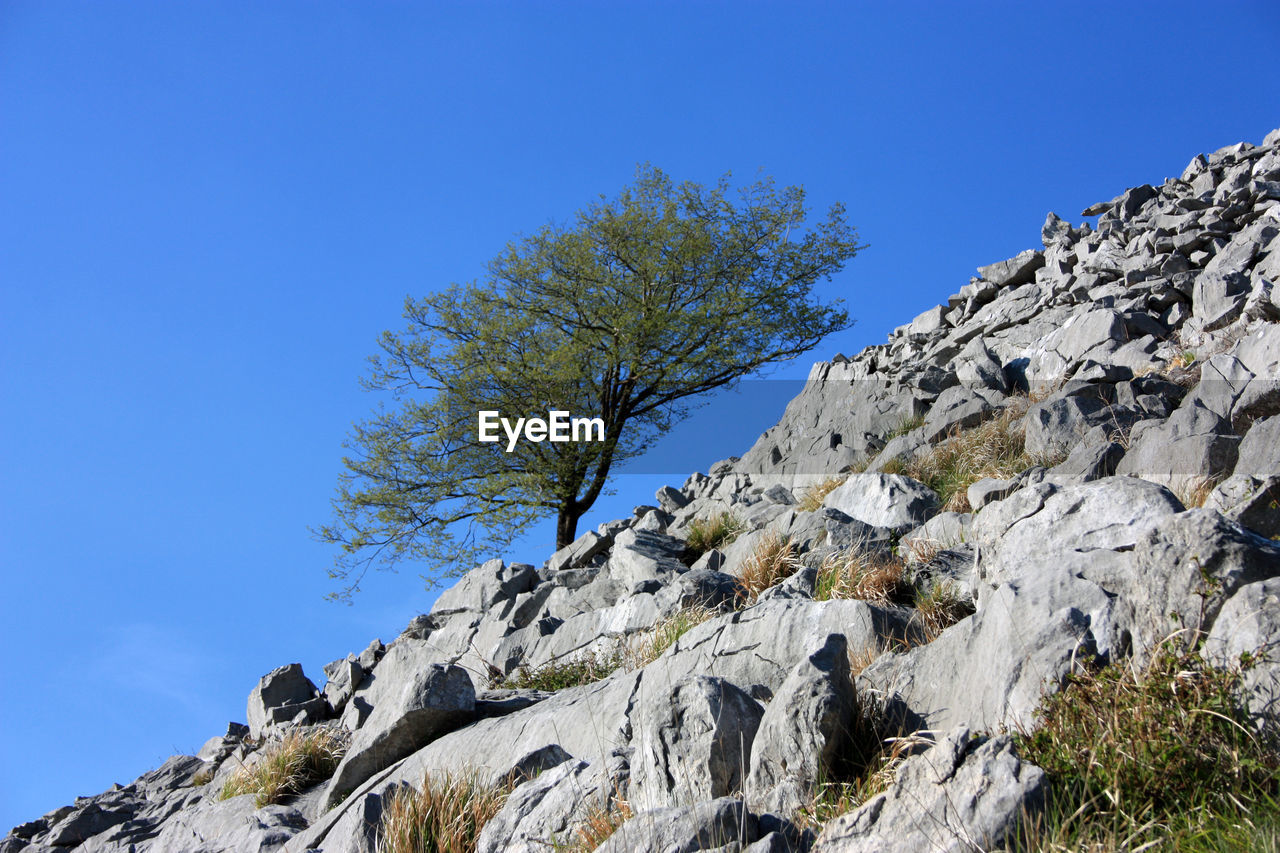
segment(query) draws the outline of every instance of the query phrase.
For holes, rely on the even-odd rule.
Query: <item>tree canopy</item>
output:
[[[573,540],[578,521],[604,491],[611,466],[641,454],[702,394],[727,386],[771,363],[794,357],[851,323],[839,300],[824,304],[813,295],[813,285],[837,272],[861,248],[840,204],[832,207],[826,219],[801,234],[807,214],[801,187],[778,189],[768,177],[734,191],[727,175],[711,186],[674,182],[657,168],[643,166],[631,185],[584,208],[569,225],[550,225],[512,242],[490,262],[484,278],[404,302],[405,330],[384,332],[364,385],[390,395],[367,420],[353,426],[329,524],[318,529],[319,537],[341,547],[331,575],[343,584],[338,599],[354,593],[370,565],[392,566],[405,559],[422,563],[427,581],[464,572],[482,555],[498,553],[533,520],[555,515],[558,548]],[[553,441],[481,442],[477,416],[491,410],[511,419],[562,411],[603,421],[603,441]]]

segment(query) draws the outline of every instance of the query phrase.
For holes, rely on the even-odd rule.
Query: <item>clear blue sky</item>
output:
[[[380,330],[398,326],[402,298],[476,276],[505,242],[623,186],[646,160],[678,177],[710,182],[726,170],[748,180],[759,170],[807,188],[816,210],[842,199],[868,248],[824,292],[846,298],[859,323],[783,375],[803,375],[810,361],[860,349],[964,285],[975,268],[1035,245],[1047,210],[1069,216],[1132,185],[1178,174],[1195,153],[1262,136],[1280,123],[1280,6],[1274,3],[736,3],[6,2],[0,5],[0,360],[3,439],[0,443],[0,649],[0,830],[147,770],[244,718],[244,698],[263,672],[296,660],[319,682],[322,663],[394,635],[433,599],[412,571],[374,577],[352,608],[325,602],[329,553],[307,531],[326,518],[346,429],[375,402],[356,386]],[[687,437],[700,467],[745,449],[782,407],[752,404],[709,408]],[[621,515],[674,477],[629,477],[591,522]],[[541,562],[553,537],[544,527],[503,555]]]

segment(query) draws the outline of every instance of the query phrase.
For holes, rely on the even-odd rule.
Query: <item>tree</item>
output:
[[[642,166],[633,184],[582,209],[571,226],[549,226],[509,244],[489,265],[484,279],[405,302],[406,330],[383,333],[365,386],[392,394],[370,419],[353,427],[330,523],[317,531],[321,539],[342,546],[331,575],[346,585],[339,599],[354,593],[370,565],[421,559],[431,580],[467,569],[481,553],[499,550],[533,520],[555,513],[557,548],[574,540],[578,521],[604,491],[611,466],[643,453],[700,394],[733,385],[746,374],[809,350],[825,336],[851,324],[839,300],[824,305],[812,295],[813,286],[836,272],[861,249],[840,205],[806,234],[798,234],[806,216],[802,188],[777,189],[768,177],[733,193],[727,175],[711,187],[673,181],[657,168]],[[603,421],[603,441],[520,441],[507,453],[508,441],[480,442],[477,413],[493,410],[513,420],[558,410]]]

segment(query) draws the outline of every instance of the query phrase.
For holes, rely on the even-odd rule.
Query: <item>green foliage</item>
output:
[[[1171,643],[1163,646],[1142,672],[1116,664],[1070,677],[1065,689],[1044,699],[1040,729],[1018,737],[1022,755],[1050,773],[1053,794],[1046,814],[1027,828],[1024,849],[1137,849],[1202,850],[1275,848],[1279,811],[1275,800],[1280,793],[1280,762],[1275,751],[1251,729],[1234,701],[1241,673],[1208,667],[1195,651],[1186,651]],[[1260,846],[1232,847],[1240,837]]]
[[[695,555],[699,556],[714,548],[730,543],[737,537],[743,528],[742,523],[730,512],[723,512],[711,517],[695,519],[689,524],[686,541],[689,548]]]
[[[404,787],[388,799],[378,830],[377,853],[473,853],[482,828],[502,807],[516,780],[508,784],[489,785],[484,783],[476,772],[426,774],[418,788]]]
[[[383,333],[365,387],[391,394],[391,400],[350,433],[331,523],[318,529],[317,536],[342,548],[331,575],[344,585],[337,598],[354,593],[369,566],[412,559],[425,564],[428,580],[455,573],[499,547],[537,518],[555,515],[559,546],[572,540],[578,520],[603,491],[610,466],[643,453],[701,394],[732,385],[749,373],[804,352],[850,322],[838,303],[823,304],[813,294],[814,285],[839,271],[861,248],[839,205],[807,232],[803,190],[762,179],[733,193],[727,177],[712,186],[674,182],[655,167],[643,166],[632,185],[585,208],[567,225],[549,225],[512,243],[490,262],[485,278],[405,302],[406,330]],[[518,442],[515,447],[478,441],[478,411],[495,410],[511,420],[559,410],[605,422],[603,442]]]
[[[319,728],[306,733],[294,732],[286,736],[282,742],[268,749],[257,762],[238,768],[226,782],[219,799],[225,799],[246,794],[256,794],[255,802],[260,807],[281,802],[285,798],[331,776],[339,764],[347,746],[345,736],[334,728]]]

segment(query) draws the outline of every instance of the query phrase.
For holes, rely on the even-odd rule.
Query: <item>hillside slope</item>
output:
[[[249,697],[244,723],[136,780],[19,826],[0,842],[0,851],[372,851],[397,798],[448,771],[512,790],[480,835],[479,850],[541,850],[580,842],[582,827],[621,824],[601,850],[988,849],[1008,841],[1024,817],[1042,807],[1049,778],[999,732],[1036,728],[1044,696],[1064,688],[1071,673],[1111,662],[1142,667],[1160,655],[1172,631],[1181,650],[1226,666],[1251,657],[1238,699],[1256,729],[1273,733],[1280,660],[1268,654],[1280,632],[1280,328],[1280,134],[1275,130],[1258,147],[1242,143],[1193,159],[1182,175],[1159,186],[1139,186],[1083,212],[1097,221],[1074,226],[1050,213],[1041,230],[1042,247],[985,267],[955,295],[896,330],[885,344],[814,366],[804,390],[747,453],[657,492],[656,504],[585,534],[539,567],[493,560],[470,571],[397,637],[330,663],[320,689],[293,663],[264,676]],[[277,759],[282,743],[334,742],[339,754],[268,806],[227,784]],[[823,811],[814,801],[821,783],[859,777],[884,733],[912,734],[913,752],[880,796]]]

